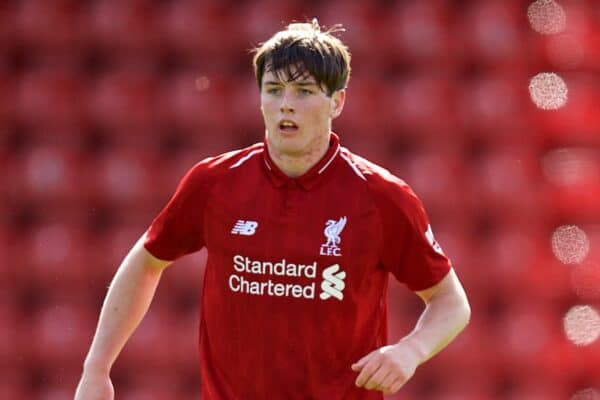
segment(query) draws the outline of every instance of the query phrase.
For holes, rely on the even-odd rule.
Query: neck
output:
[[[312,144],[308,150],[296,153],[290,153],[274,150],[272,146],[268,146],[268,151],[271,158],[275,165],[286,175],[293,178],[303,175],[321,160],[326,154],[329,147],[330,139],[330,135],[326,135],[319,138]]]

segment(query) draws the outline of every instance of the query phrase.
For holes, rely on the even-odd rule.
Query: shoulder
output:
[[[402,179],[392,173],[387,169],[375,163],[353,153],[346,148],[342,148],[340,155],[345,161],[364,182],[370,192],[378,203],[385,202],[390,202],[394,203],[398,206],[402,205],[409,207],[418,199],[411,187]]]
[[[200,180],[203,181],[217,179],[227,174],[241,166],[254,157],[263,155],[264,149],[264,143],[257,143],[248,147],[227,152],[216,156],[205,158],[194,165],[186,174],[186,178],[196,181]]]

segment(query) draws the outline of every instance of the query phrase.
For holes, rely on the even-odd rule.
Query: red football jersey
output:
[[[148,229],[145,248],[158,258],[169,261],[207,246],[208,254],[201,304],[200,349],[202,396],[204,400],[313,399],[382,399],[382,393],[355,387],[356,374],[350,365],[373,350],[387,344],[387,307],[386,298],[388,271],[412,290],[422,290],[439,282],[449,271],[450,263],[434,239],[422,204],[407,184],[387,171],[341,147],[337,136],[333,133],[328,151],[321,161],[300,178],[289,178],[271,161],[264,143],[203,160],[192,168],[183,179],[173,197]]]

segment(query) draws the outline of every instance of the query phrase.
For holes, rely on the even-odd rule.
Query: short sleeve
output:
[[[378,192],[378,206],[383,227],[383,237],[382,260],[384,267],[389,271],[401,282],[405,284],[413,291],[424,290],[434,285],[447,275],[451,267],[451,263],[434,237],[428,216],[421,201],[407,184],[389,173]]]
[[[195,166],[184,176],[170,200],[153,221],[147,231],[144,246],[151,254],[160,259],[168,261],[172,261],[184,255],[200,250],[204,245],[203,229],[204,221],[204,213],[210,189],[208,171],[202,162]]]

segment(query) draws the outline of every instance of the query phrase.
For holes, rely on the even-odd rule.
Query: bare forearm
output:
[[[101,311],[98,326],[91,347],[84,364],[84,369],[108,372],[124,345],[144,316],[152,300],[162,272],[161,266],[153,265],[145,254],[140,240],[121,264],[110,286]]]
[[[470,307],[463,289],[459,286],[459,290],[442,292],[434,296],[429,300],[414,329],[411,333],[401,340],[406,341],[414,347],[422,357],[421,362],[428,360],[449,344],[467,325],[470,317]],[[453,275],[452,279],[456,279]]]

